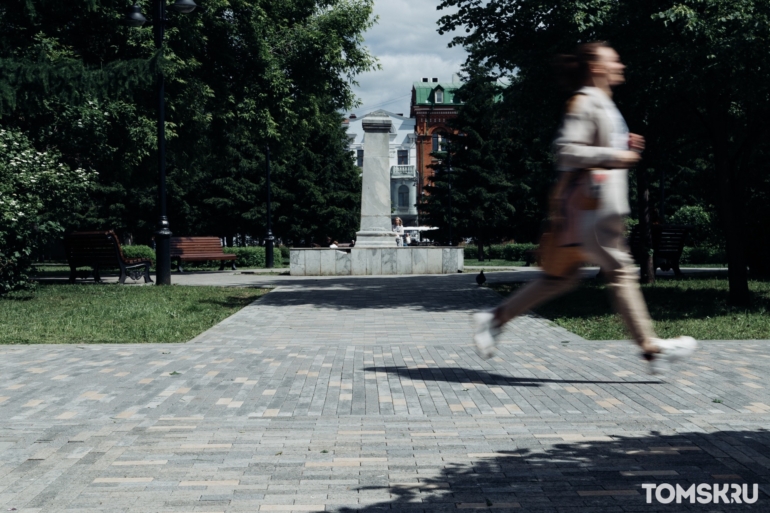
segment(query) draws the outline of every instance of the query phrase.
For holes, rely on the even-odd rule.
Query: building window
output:
[[[444,147],[446,140],[445,134],[441,133],[434,133],[432,137],[432,143],[433,141],[432,150],[433,153],[444,151]]]
[[[435,94],[435,103],[444,103],[444,91],[440,89],[436,89]]]
[[[409,197],[409,188],[405,185],[401,185],[398,190],[398,207],[408,207]]]
[[[357,166],[359,167],[363,167],[364,151],[365,150],[359,149],[357,151]]]
[[[408,150],[397,150],[398,165],[408,165],[409,163],[409,157]]]

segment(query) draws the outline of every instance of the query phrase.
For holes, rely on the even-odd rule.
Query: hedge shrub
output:
[[[714,247],[684,247],[680,263],[683,264],[727,264],[726,250]]]
[[[152,261],[154,266],[155,260],[155,251],[151,247],[144,245],[132,245],[128,246],[125,245],[121,246],[124,256],[129,259],[133,258],[137,258],[148,259]]]
[[[227,247],[223,248],[224,254],[236,254],[236,266],[239,267],[264,268],[266,264],[265,248],[260,246],[254,246],[252,247]],[[276,259],[274,254],[274,263],[277,264],[276,267],[280,267],[279,259]]]
[[[526,261],[525,253],[529,251],[537,248],[537,244],[531,243],[516,243],[514,244],[502,244],[487,246],[484,247],[485,259],[499,259],[511,261]],[[469,245],[464,247],[464,259],[478,259],[478,248],[474,245]]]
[[[253,247],[223,247],[223,252],[227,254],[236,254],[236,266],[239,268],[264,268],[266,264],[265,247],[255,246]],[[131,246],[122,246],[123,251],[125,258],[141,258],[150,259],[155,264],[155,252],[151,247],[143,245],[133,245]],[[182,266],[212,268],[219,268],[220,261],[210,261],[208,262],[192,262]],[[282,261],[283,249],[274,252],[274,267],[278,268],[282,266]],[[175,261],[172,257],[172,268]],[[288,247],[286,252],[288,256]]]
[[[727,260],[725,250],[717,247],[684,247],[681,260],[681,264],[697,264],[701,265],[710,264],[726,264]],[[485,258],[490,259],[497,259],[511,261],[526,261],[525,255],[526,251],[537,249],[537,244],[531,243],[518,243],[514,244],[484,246]],[[464,247],[464,258],[473,260],[477,259],[478,253],[477,245],[468,245]]]

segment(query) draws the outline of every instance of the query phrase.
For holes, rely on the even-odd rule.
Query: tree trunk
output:
[[[721,207],[725,229],[729,289],[728,304],[735,306],[748,306],[750,302],[750,295],[748,287],[748,278],[745,241],[745,199],[739,175],[741,171],[737,165],[731,164],[723,159],[717,158],[715,163],[716,171],[720,183]]]
[[[639,231],[641,242],[641,247],[639,251],[640,279],[640,283],[646,284],[655,282],[655,268],[653,263],[652,248],[652,236],[650,219],[649,196],[649,192],[645,170],[637,169],[637,191],[638,203]]]
[[[227,235],[226,238],[226,246],[229,247],[233,247],[233,235]]]
[[[483,240],[479,238],[477,241],[478,256],[478,260],[481,262],[485,261],[484,260],[484,255]]]

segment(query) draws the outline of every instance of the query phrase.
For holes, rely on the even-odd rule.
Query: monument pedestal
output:
[[[356,233],[356,240],[355,247],[360,248],[391,248],[396,247],[396,234],[392,231],[387,232],[379,231],[360,231]]]
[[[290,253],[290,272],[292,276],[339,276],[362,275],[405,275],[428,274],[454,274],[464,270],[464,249],[456,247],[419,247],[363,248],[355,247],[350,249],[314,248],[291,248]]]

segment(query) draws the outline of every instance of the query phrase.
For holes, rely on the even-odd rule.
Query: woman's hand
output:
[[[643,136],[633,133],[629,133],[629,149],[636,152],[641,153],[645,148],[645,140]]]
[[[627,169],[632,167],[636,165],[641,159],[641,154],[637,151],[626,151],[622,150],[618,151],[613,161],[610,162],[608,167],[618,169]]]
[[[629,151],[621,151],[617,152],[615,159],[611,162],[609,167],[620,169],[627,169],[635,166],[641,159],[641,154],[645,147],[645,140],[643,136],[636,134],[630,133],[628,143],[629,147]]]

